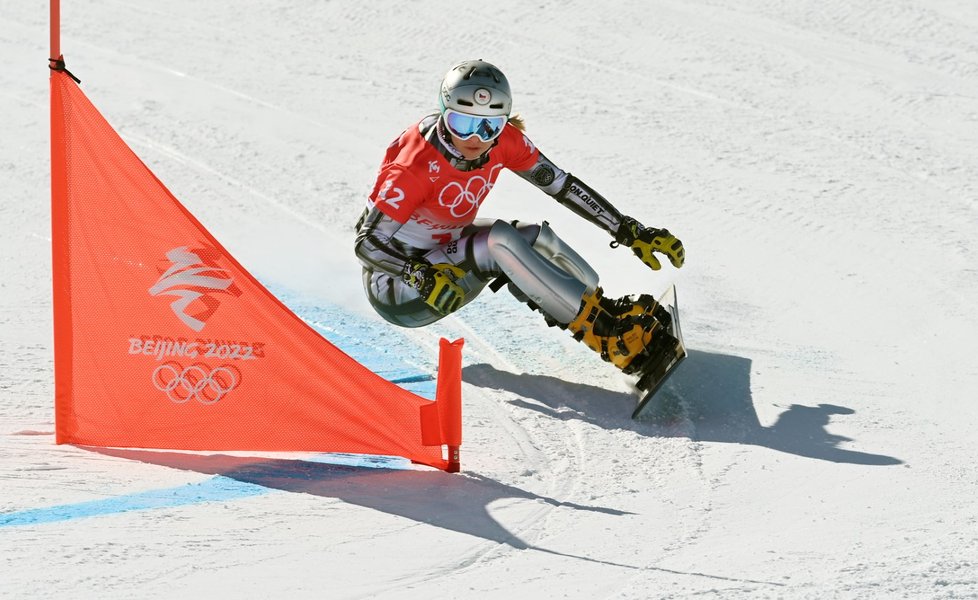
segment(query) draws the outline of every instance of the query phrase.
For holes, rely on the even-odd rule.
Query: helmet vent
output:
[[[469,101],[464,99],[459,98],[455,101],[459,104],[465,106],[474,106],[474,104],[473,103]]]
[[[491,77],[497,84],[501,82],[501,74],[495,69],[488,68],[480,70],[479,66],[470,66],[462,76],[463,80],[468,80],[475,76],[486,76]]]

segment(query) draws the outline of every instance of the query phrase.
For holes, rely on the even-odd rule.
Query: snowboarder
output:
[[[655,254],[660,252],[677,268],[684,264],[684,250],[680,241],[665,229],[650,228],[616,210],[609,201],[572,174],[565,172],[541,154],[525,134],[522,117],[511,114],[512,98],[509,83],[498,67],[481,60],[468,60],[451,68],[440,85],[439,110],[404,131],[388,148],[373,189],[357,225],[355,252],[362,264],[365,291],[374,309],[392,324],[415,328],[437,321],[473,300],[488,284],[495,291],[505,284],[517,298],[543,313],[548,324],[563,328],[626,373],[642,372],[643,366],[675,351],[678,341],[667,332],[670,315],[648,295],[611,300],[602,296],[598,274],[547,225],[476,218],[476,214],[503,168],[508,168],[580,216],[604,230],[655,271],[661,266]]]

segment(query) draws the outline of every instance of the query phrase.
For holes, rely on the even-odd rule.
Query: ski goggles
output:
[[[482,141],[487,142],[491,141],[500,135],[504,129],[508,119],[506,115],[496,116],[478,116],[457,112],[451,109],[446,109],[443,115],[444,121],[450,132],[462,140],[466,140],[477,135]]]

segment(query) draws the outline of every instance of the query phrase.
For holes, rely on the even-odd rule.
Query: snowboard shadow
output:
[[[503,389],[522,397],[510,403],[560,419],[580,419],[605,428],[632,430],[643,435],[663,437],[688,437],[694,440],[762,446],[787,453],[831,462],[880,466],[904,464],[897,458],[841,448],[839,444],[853,440],[829,433],[826,428],[833,416],[855,414],[852,408],[822,403],[816,407],[792,405],[769,427],[761,425],[754,407],[750,387],[751,360],[741,357],[693,350],[654,398],[638,420],[629,418],[637,402],[637,396],[583,384],[566,382],[553,377],[503,372],[485,363],[463,368],[463,381],[485,388]]]
[[[100,454],[193,472],[220,476],[270,489],[337,499],[356,505],[509,546],[515,549],[530,549],[605,564],[613,563],[561,553],[525,543],[491,516],[487,508],[499,499],[521,499],[543,502],[556,507],[621,516],[632,513],[609,508],[579,505],[542,496],[475,474],[449,474],[441,471],[376,468],[370,468],[305,460],[234,456],[225,454],[201,454],[135,449],[77,446],[82,449]]]

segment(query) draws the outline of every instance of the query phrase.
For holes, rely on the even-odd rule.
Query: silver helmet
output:
[[[442,82],[439,100],[441,110],[450,109],[467,114],[482,116],[507,116],[511,113],[512,105],[510,87],[505,75],[495,66],[480,59],[461,62],[448,71]]]

